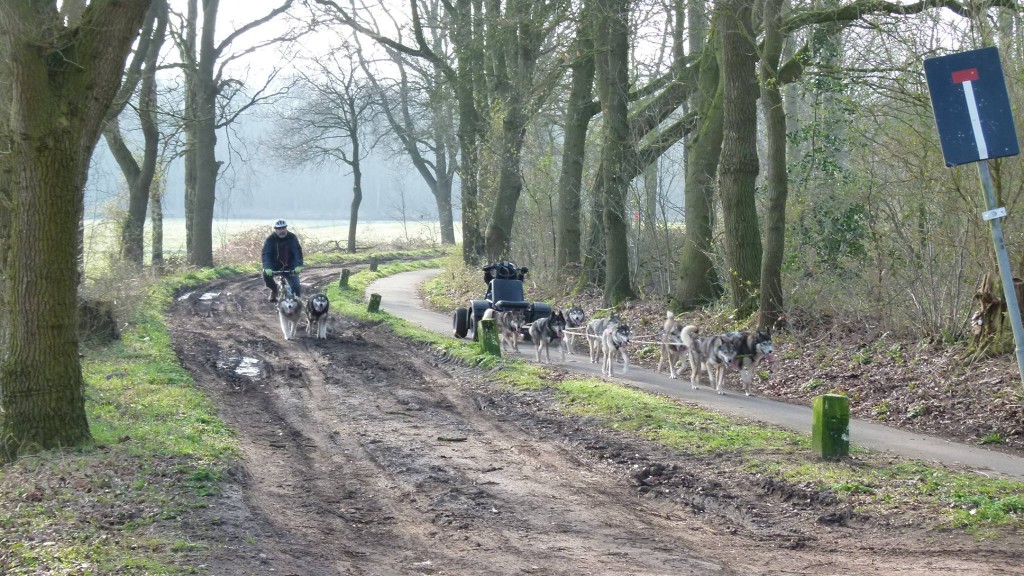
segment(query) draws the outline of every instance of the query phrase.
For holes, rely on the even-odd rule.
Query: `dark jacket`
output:
[[[271,233],[264,243],[262,254],[263,269],[271,269],[276,271],[293,269],[297,266],[303,266],[303,259],[302,248],[296,235],[289,231],[283,238],[279,238],[276,233]]]

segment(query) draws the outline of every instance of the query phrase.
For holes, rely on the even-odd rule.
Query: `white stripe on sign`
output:
[[[982,130],[976,102],[973,91],[972,82],[968,80],[963,82],[963,86],[976,144],[979,155],[979,159],[988,159],[988,154],[987,147]]]

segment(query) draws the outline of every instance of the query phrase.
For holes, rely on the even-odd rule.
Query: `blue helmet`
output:
[[[286,228],[288,225],[286,221],[282,219],[279,219],[274,223],[273,228],[278,229],[282,228]]]

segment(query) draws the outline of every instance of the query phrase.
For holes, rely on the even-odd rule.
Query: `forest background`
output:
[[[333,165],[351,176],[346,250],[356,251],[367,153],[387,151],[415,169],[433,196],[441,243],[460,243],[465,264],[511,257],[531,268],[535,282],[559,282],[570,291],[599,290],[606,306],[638,298],[665,300],[678,309],[718,306],[735,322],[792,329],[840,318],[874,331],[951,342],[973,336],[975,300],[991,313],[981,325],[998,337],[999,296],[991,238],[979,215],[985,207],[973,167],[944,167],[922,73],[924,58],[985,46],[999,47],[1013,108],[1019,118],[1024,84],[1020,4],[1012,0],[891,2],[698,2],[565,1],[342,3],[329,0],[271,2],[251,20],[219,19],[220,1],[76,0],[35,11],[25,2],[7,2],[0,17],[3,111],[0,130],[11,144],[0,160],[0,389],[3,395],[5,451],[73,444],[85,437],[76,321],[84,253],[67,239],[80,237],[89,161],[101,135],[124,175],[115,276],[164,271],[161,207],[170,165],[182,162],[187,266],[214,266],[213,223],[220,185],[248,145],[285,170],[307,165]],[[1007,207],[1006,242],[1015,263],[1024,260],[1014,216],[1024,185],[1019,157],[991,161],[999,205]],[[262,138],[239,140],[243,119],[259,112],[275,126]],[[50,423],[29,422],[46,403],[58,407]]]

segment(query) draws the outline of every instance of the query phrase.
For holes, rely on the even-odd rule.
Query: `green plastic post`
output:
[[[495,356],[501,356],[501,352],[499,340],[499,335],[497,325],[495,319],[483,319],[478,323],[480,334],[479,342],[482,352]]]
[[[812,449],[816,455],[824,459],[837,459],[847,456],[849,452],[849,422],[850,416],[849,401],[846,396],[831,394],[815,397],[813,402]]]
[[[346,268],[343,268],[340,275],[339,284],[339,288],[348,288],[350,275],[350,270]]]
[[[375,313],[379,312],[379,308],[381,301],[381,295],[375,293],[370,295],[369,303],[367,309],[367,311],[371,313]]]

